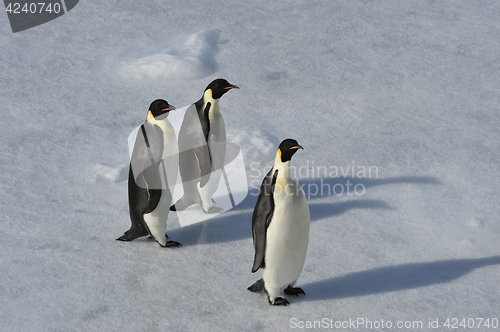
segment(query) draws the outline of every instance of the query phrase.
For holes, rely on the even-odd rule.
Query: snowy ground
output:
[[[397,330],[397,323],[423,322],[421,330],[429,330],[429,323],[437,320],[441,331],[447,319],[484,318],[478,330],[494,330],[491,324],[500,319],[500,193],[500,3],[493,1],[281,1],[211,2],[82,0],[70,13],[43,25],[13,35],[6,14],[0,14],[0,207],[0,331],[285,331],[318,321],[342,324],[360,318],[375,322],[374,330]],[[156,98],[163,98],[180,108],[199,99],[207,83],[221,76],[242,89],[224,95],[221,104],[230,138],[243,149],[251,192],[237,208],[204,222],[181,228],[175,213],[169,216],[168,235],[184,246],[166,250],[147,238],[128,243],[114,241],[129,227],[126,181],[120,181],[120,165],[128,163],[127,135],[145,119],[148,105]],[[292,136],[306,149],[297,153],[292,162],[309,198],[312,222],[308,255],[298,284],[308,295],[290,299],[290,307],[271,307],[263,294],[252,294],[245,289],[261,276],[250,272],[253,259],[251,216],[263,167],[271,167],[272,152],[281,140]],[[368,325],[358,325],[359,330],[371,330]],[[392,329],[379,325],[390,320]]]

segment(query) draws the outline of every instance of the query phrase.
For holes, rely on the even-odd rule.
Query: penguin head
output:
[[[239,89],[239,87],[235,85],[230,84],[227,80],[223,79],[220,78],[213,81],[206,87],[205,92],[208,90],[211,90],[212,98],[216,100],[222,97],[225,93],[234,88]]]
[[[175,107],[171,105],[165,100],[161,99],[156,99],[158,100],[153,101],[150,106],[149,108],[147,120],[150,120],[157,117],[157,116],[164,115],[168,115],[168,111],[175,110]]]
[[[300,145],[299,145],[297,141],[293,139],[284,139],[279,146],[278,151],[282,164],[283,163],[290,161],[292,157],[298,150],[298,149],[302,149],[304,148]]]

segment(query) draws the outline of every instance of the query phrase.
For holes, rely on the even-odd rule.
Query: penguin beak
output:
[[[227,90],[232,89],[234,88],[239,89],[239,87],[235,85],[230,85],[230,86],[223,88]]]
[[[304,150],[304,148],[300,145],[296,145],[298,146],[294,146],[289,148],[290,150],[295,149],[300,149]]]
[[[169,105],[170,106],[161,110],[163,112],[174,110],[177,108],[173,107],[175,106]]]

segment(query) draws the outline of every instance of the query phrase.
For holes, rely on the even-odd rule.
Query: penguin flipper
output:
[[[184,187],[186,185],[193,186],[189,184],[192,180],[201,179],[201,186],[205,186],[208,181],[211,171],[211,159],[208,145],[209,123],[205,118],[201,103],[204,103],[200,101],[189,107],[186,111],[179,133],[178,141],[179,147],[179,168]],[[193,191],[196,187],[194,185]]]
[[[200,188],[202,188],[208,183],[212,169],[212,162],[208,144],[198,147],[194,148],[194,152],[197,160],[201,178],[200,181]]]
[[[156,209],[161,198],[162,192],[162,190],[160,189],[150,189],[149,192],[149,199],[147,207],[144,213],[146,213],[144,214],[150,213]]]
[[[278,171],[272,172],[274,170],[270,170],[263,181],[259,195],[252,217],[252,227],[254,246],[255,251],[254,262],[252,270],[252,274],[262,267],[265,267],[265,263],[266,233],[273,216],[274,210],[274,201],[273,197],[274,185],[275,184]]]
[[[210,128],[209,111],[212,103],[208,102],[205,107],[202,114],[198,112],[200,122],[202,129],[205,144],[201,146],[196,148],[195,152],[198,162],[201,173],[200,188],[202,188],[208,183],[213,166],[213,162],[209,145],[208,144]]]
[[[144,189],[161,189],[162,184],[159,169],[158,167],[161,161],[163,150],[163,134],[160,127],[147,122],[145,122],[140,128],[136,138],[131,158],[130,166],[130,170],[133,174],[136,185]],[[128,178],[130,182],[132,179]]]

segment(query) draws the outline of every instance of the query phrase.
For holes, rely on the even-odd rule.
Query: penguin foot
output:
[[[141,228],[135,228],[133,227],[127,231],[120,237],[115,240],[120,241],[132,241],[138,238],[149,235],[146,232],[145,234],[145,230]]]
[[[259,279],[259,280],[249,287],[246,289],[252,292],[260,292],[264,290],[264,283],[263,279]]]
[[[183,196],[182,198],[178,200],[175,204],[170,207],[170,211],[181,211],[194,204],[195,202],[194,200],[188,199],[187,200],[186,196]]]
[[[167,241],[165,247],[178,247],[182,246],[182,244],[176,241]]]
[[[129,236],[128,238],[125,234],[120,237],[115,240],[119,241],[132,241],[133,239],[132,240]]]
[[[279,306],[277,305],[282,305],[287,306],[285,305],[290,304],[289,301],[281,297],[277,297],[274,301],[275,302],[271,302],[269,299],[269,303],[272,305]]]
[[[213,206],[209,208],[208,212],[205,212],[210,214],[215,213],[221,213],[225,210],[222,208]]]
[[[305,295],[305,292],[300,288],[294,288],[289,285],[285,290],[284,288],[284,293],[287,295],[294,295],[298,297],[300,293],[301,294]]]

